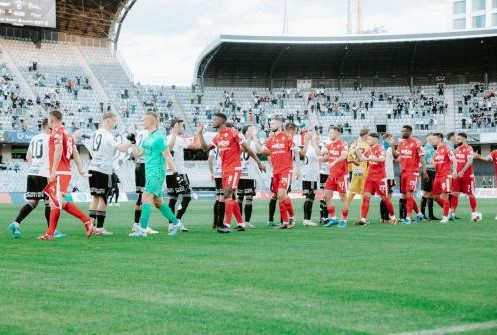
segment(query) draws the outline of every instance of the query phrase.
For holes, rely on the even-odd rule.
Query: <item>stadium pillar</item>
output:
[[[409,82],[410,89],[410,93],[413,93],[414,89],[414,77],[412,74],[410,77],[410,84]]]
[[[485,72],[484,75],[484,84],[485,90],[488,90],[489,85],[488,72]]]

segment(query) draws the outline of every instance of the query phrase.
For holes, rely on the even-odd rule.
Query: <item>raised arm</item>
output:
[[[203,135],[203,125],[200,121],[197,126],[197,133],[199,138],[200,146],[201,149],[207,152],[215,148],[213,144],[209,145],[207,144]]]

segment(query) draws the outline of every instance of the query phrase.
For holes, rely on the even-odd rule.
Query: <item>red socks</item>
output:
[[[441,199],[441,200],[443,204],[443,215],[444,217],[448,217],[449,216],[450,204],[448,199]]]
[[[225,199],[225,224],[230,225],[234,210],[235,205],[238,206],[233,199]]]
[[[346,220],[349,214],[349,210],[342,210],[342,215],[341,220]]]
[[[288,212],[289,217],[294,217],[294,212],[291,200],[288,196],[284,201]]]
[[[368,210],[369,212],[370,202],[370,197],[368,196],[364,196],[363,198],[361,212],[361,219],[363,218],[367,218]]]
[[[48,229],[47,234],[53,236],[58,224],[58,222],[60,215],[60,209],[56,208],[52,208],[50,212],[49,225]]]
[[[395,214],[392,202],[391,201],[387,196],[383,196],[382,199],[390,216],[393,217]]]
[[[407,194],[405,195],[406,199],[406,217],[409,218],[411,217],[412,209],[413,211],[414,202],[413,195],[411,194]]]
[[[287,207],[285,201],[279,201],[279,207],[280,213],[283,223],[288,223],[288,212]]]
[[[77,218],[83,223],[90,221],[90,217],[87,216],[73,203],[66,202],[63,206],[63,209],[68,213],[73,216]]]
[[[232,200],[233,204],[233,213],[235,217],[236,222],[239,224],[243,224],[243,219],[241,213],[240,207],[238,203],[234,200]]]
[[[457,208],[458,204],[459,197],[457,196],[452,196],[450,202],[450,207],[452,212],[455,213]]]
[[[327,209],[329,217],[335,217],[336,215],[335,207],[328,207]]]
[[[476,199],[474,195],[470,195],[469,197],[469,201],[471,209],[472,212],[476,212],[477,207],[477,203]]]

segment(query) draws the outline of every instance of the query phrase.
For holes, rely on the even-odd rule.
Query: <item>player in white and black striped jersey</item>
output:
[[[192,192],[184,159],[184,149],[195,150],[201,150],[200,142],[190,138],[186,138],[182,136],[184,131],[184,121],[180,119],[172,119],[170,125],[171,129],[171,133],[166,139],[167,144],[172,154],[172,158],[176,167],[178,174],[182,176],[184,181],[186,181],[186,185],[180,185],[169,169],[166,172],[166,180],[167,192],[170,198],[169,202],[169,206],[181,225],[181,231],[187,232],[188,228],[181,221],[184,214],[185,214],[191,200]],[[182,199],[177,212],[175,214],[176,204],[180,195]],[[171,224],[170,222],[170,228],[172,228]]]
[[[303,196],[305,197],[304,208],[304,215],[303,226],[317,226],[317,224],[311,220],[313,204],[318,186],[319,170],[319,166],[318,157],[322,155],[319,146],[319,135],[310,130],[306,135],[304,139],[305,142],[303,147],[300,151],[300,156],[304,158],[304,165],[302,171],[302,182]]]
[[[257,162],[245,152],[242,152],[241,156],[242,170],[242,175],[238,187],[237,193],[238,203],[240,210],[244,215],[244,223],[246,228],[256,228],[251,222],[251,220],[253,205],[253,199],[256,194],[256,180],[258,168]],[[245,137],[245,141],[252,151],[257,153],[261,151],[261,147],[257,140],[255,127],[252,125],[247,125],[242,128],[242,133]],[[245,208],[243,205],[245,200]]]
[[[89,216],[93,218],[96,222],[95,235],[113,235],[104,228],[107,206],[107,202],[111,187],[111,181],[113,170],[114,158],[116,151],[126,152],[131,146],[131,142],[126,140],[124,144],[118,144],[111,131],[115,127],[117,120],[117,116],[113,113],[105,113],[100,127],[95,133],[92,140],[91,149],[90,153],[92,158],[88,169],[90,191],[92,198],[89,209]]]
[[[321,162],[319,174],[319,186],[322,193],[322,195],[320,201],[320,222],[321,224],[325,224],[328,217],[328,214],[326,202],[324,198],[324,188],[327,180],[329,176],[329,163],[326,161],[322,162]],[[326,147],[324,143],[321,147],[322,148]]]
[[[224,203],[220,201],[223,194],[222,182],[221,159],[219,154],[219,150],[217,147],[209,152],[208,159],[208,164],[211,176],[211,180],[215,183],[216,200],[214,204],[213,217],[213,227],[214,229],[221,225],[224,221]],[[219,205],[222,203],[223,205]]]
[[[49,202],[43,190],[47,184],[49,174],[48,145],[48,141],[51,131],[48,125],[48,119],[42,120],[42,132],[31,139],[26,156],[29,166],[27,178],[27,190],[25,196],[27,204],[21,208],[15,220],[9,226],[9,230],[14,238],[21,238],[20,226],[22,222],[37,206],[40,200],[44,199],[45,205],[45,217],[48,225],[50,213],[50,209]],[[53,237],[60,238],[66,235],[56,231]]]

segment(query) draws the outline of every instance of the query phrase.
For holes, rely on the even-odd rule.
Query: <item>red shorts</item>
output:
[[[452,185],[452,191],[455,192],[460,192],[469,195],[473,195],[474,193],[474,186],[475,184],[474,177],[462,177],[454,179],[453,178]]]
[[[388,189],[387,180],[386,178],[382,179],[366,178],[366,179],[363,192],[365,193],[376,194],[380,196],[386,196],[387,194]]]
[[[345,176],[339,177],[333,177],[329,176],[326,182],[324,187],[325,191],[335,191],[341,193],[347,193],[348,191],[348,179],[346,174]]]
[[[452,178],[449,176],[436,176],[433,183],[432,190],[432,194],[439,195],[445,193],[450,193],[452,190]]]
[[[43,191],[49,198],[50,200],[55,206],[60,208],[63,201],[63,199],[67,192],[71,179],[71,174],[63,174],[61,175],[57,175],[55,181],[49,182]]]
[[[291,170],[287,170],[277,174],[273,174],[272,180],[271,183],[271,192],[276,193],[281,189],[288,191],[292,181],[292,175],[293,171]]]
[[[404,194],[407,192],[415,192],[417,187],[419,175],[418,173],[409,173],[403,172],[405,173],[401,173],[400,188],[402,194]]]
[[[241,170],[233,170],[229,171],[223,171],[222,174],[222,186],[223,190],[230,189],[237,189],[238,185],[242,172]]]

